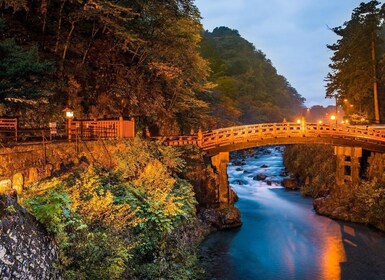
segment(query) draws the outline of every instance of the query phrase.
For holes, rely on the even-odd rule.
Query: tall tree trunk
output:
[[[86,60],[90,49],[94,41],[94,39],[100,29],[100,27],[96,27],[96,23],[94,21],[93,26],[93,28],[90,41],[89,42],[83,56],[82,63],[81,63],[83,66]]]
[[[42,32],[44,35],[46,26],[47,11],[50,1],[48,0],[49,1],[45,0],[42,0],[41,4],[40,11],[41,12],[43,16],[43,21]]]
[[[379,105],[378,98],[378,94],[377,75],[376,62],[375,43],[375,36],[373,31],[372,36],[372,52],[373,72],[373,82],[374,102],[374,107],[375,119],[375,123],[380,123]]]
[[[76,21],[71,21],[71,28],[69,33],[68,34],[64,48],[62,56],[61,64],[62,66],[63,67],[66,56],[70,43],[71,38],[76,25]]]
[[[66,3],[66,0],[62,0],[60,7],[59,14],[59,19],[58,23],[57,36],[56,40],[55,49],[54,48],[55,53],[57,53],[60,39],[61,28],[62,24],[62,15],[65,3]]]

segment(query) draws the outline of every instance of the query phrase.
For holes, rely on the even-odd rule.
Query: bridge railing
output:
[[[167,145],[172,146],[194,145],[198,145],[198,139],[197,135],[192,135],[188,136],[171,136],[161,137],[163,136],[157,137],[152,137],[152,139],[159,141]]]
[[[347,138],[385,144],[385,130],[370,127],[338,125],[332,124],[304,123],[271,123],[267,124],[260,124],[239,126],[226,128],[222,128],[197,134],[190,136],[179,136],[157,137],[157,139],[168,145],[176,146],[192,144],[197,145],[204,149],[209,149],[213,147],[232,143],[236,143],[266,139],[276,138],[305,137],[329,137]]]
[[[251,141],[263,138],[286,137],[293,137],[300,136],[306,129],[302,125],[295,123],[276,123],[274,124],[261,124],[241,126],[229,128],[225,128],[203,133],[202,148],[209,148],[213,146],[224,144],[230,142],[242,142],[246,139]]]

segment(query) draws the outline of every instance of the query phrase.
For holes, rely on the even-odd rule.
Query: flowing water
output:
[[[236,205],[241,211],[243,224],[241,228],[232,230],[218,232],[211,235],[202,243],[201,250],[203,257],[202,262],[207,272],[207,279],[263,279],[315,279],[344,279],[348,280],[359,279],[385,279],[385,234],[361,225],[336,221],[316,214],[313,209],[311,199],[302,197],[299,192],[287,191],[278,184],[284,178],[278,175],[283,171],[282,152],[282,147],[270,147],[263,150],[259,149],[256,155],[245,159],[246,165],[240,167],[230,164],[228,168],[229,182],[240,198]],[[257,181],[252,178],[261,173],[266,174],[268,178],[264,181]],[[266,181],[273,182],[269,186]]]

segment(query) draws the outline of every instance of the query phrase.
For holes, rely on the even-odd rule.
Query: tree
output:
[[[268,60],[263,52],[257,49],[249,42],[240,36],[239,32],[225,27],[219,27],[210,32],[204,32],[204,39],[201,45],[201,53],[204,58],[208,60],[212,70],[209,81],[217,85],[213,90],[213,94],[207,97],[207,101],[211,103],[211,113],[214,117],[214,121],[218,127],[241,123],[254,123],[278,121],[279,123],[285,117],[291,119],[299,115],[303,108],[303,104],[304,100],[283,76],[279,75],[269,59]]]
[[[326,97],[335,98],[340,105],[344,105],[343,100],[348,99],[349,103],[354,105],[355,110],[366,113],[373,121],[379,121],[379,115],[373,108],[377,108],[377,85],[379,81],[379,74],[377,70],[380,68],[379,59],[383,54],[383,46],[384,42],[380,35],[381,25],[384,23],[381,17],[384,7],[380,8],[380,2],[376,1],[371,1],[367,3],[362,3],[353,11],[351,19],[341,26],[330,29],[341,38],[336,43],[327,46],[333,53],[330,65],[331,71],[327,76]]]
[[[136,116],[138,121],[164,134],[177,133],[199,127],[206,112],[206,103],[196,94],[204,88],[208,71],[207,63],[201,57],[197,49],[201,38],[201,26],[199,13],[192,0],[128,1],[94,0],[96,1],[40,0],[34,3],[23,0],[2,0],[0,9],[7,21],[6,33],[0,34],[1,38],[15,37],[17,43],[25,47],[33,41],[37,44],[42,55],[56,62],[55,83],[56,95],[62,97],[63,106],[69,106],[73,108],[77,117],[81,118],[98,117]],[[21,39],[28,37],[28,42]]]
[[[35,46],[29,49],[24,49],[20,46],[12,39],[8,39],[0,42],[0,105],[3,104],[3,113],[0,109],[0,115],[10,113],[18,104],[22,104],[22,106],[29,106],[38,104],[41,102],[47,102],[47,99],[52,93],[42,88],[42,83],[44,83],[45,76],[50,73],[53,69],[52,63],[45,61],[40,61],[37,47]]]

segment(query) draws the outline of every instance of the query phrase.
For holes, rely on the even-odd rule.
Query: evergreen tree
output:
[[[381,27],[383,23],[382,15],[384,10],[384,5],[381,9],[379,1],[374,0],[367,3],[361,3],[353,12],[350,20],[342,24],[344,25],[330,29],[341,38],[336,43],[327,46],[333,53],[330,65],[331,71],[327,76],[326,97],[335,98],[340,105],[349,106],[353,105],[353,109],[349,110],[350,114],[358,113],[364,115],[375,122],[376,116],[374,106],[378,84],[381,81],[379,71],[381,69],[380,60],[384,53],[384,43],[381,33]],[[348,108],[344,107],[346,113]]]

